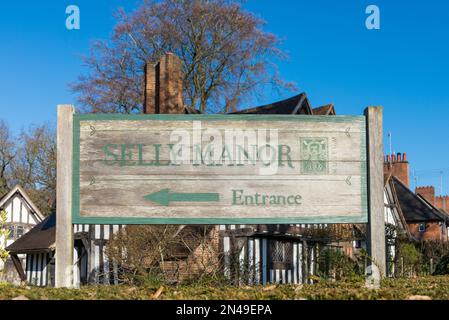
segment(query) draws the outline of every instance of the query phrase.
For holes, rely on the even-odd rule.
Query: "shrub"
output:
[[[7,215],[6,211],[2,210],[1,212],[0,210],[0,261],[4,261],[8,258],[9,254],[3,247],[3,244],[6,244],[6,240],[8,239],[10,231],[6,228],[7,216]]]
[[[400,247],[400,256],[403,260],[404,268],[404,270],[402,270],[403,274],[408,273],[410,276],[415,274],[418,269],[419,271],[419,266],[422,259],[420,251],[417,249],[413,243],[402,243]]]
[[[449,254],[447,255],[442,257],[437,264],[434,272],[433,275],[449,275]]]
[[[358,275],[357,269],[358,270],[356,262],[352,260],[344,253],[337,249],[327,248],[322,250],[320,254],[320,262],[321,266],[320,269],[325,277],[334,279],[339,280],[343,278],[353,277]]]
[[[449,242],[445,241],[437,240],[433,240],[429,241],[424,241],[420,243],[420,248],[422,253],[423,267],[428,273],[436,270],[431,270],[432,262],[436,263],[449,254]]]
[[[156,225],[154,226],[126,226],[109,241],[106,252],[109,258],[118,263],[122,282],[131,284],[152,285],[162,283],[176,283],[184,280],[197,281],[206,276],[212,277],[221,271],[219,265],[218,243],[214,246],[214,226],[182,226]]]

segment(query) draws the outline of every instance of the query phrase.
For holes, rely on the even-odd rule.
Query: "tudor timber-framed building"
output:
[[[16,241],[20,240],[23,236],[43,220],[44,216],[33,202],[25,191],[21,186],[18,185],[11,189],[7,194],[0,198],[0,210],[6,211],[7,217],[6,225],[4,227],[9,230],[9,237],[5,239],[0,238],[0,246],[3,248],[10,246]],[[4,263],[0,260],[0,271],[3,271],[3,280],[16,283],[20,281],[20,278],[23,278],[23,274],[17,275],[15,269],[19,270],[25,263],[25,256],[20,254],[16,255],[12,254],[8,260]]]

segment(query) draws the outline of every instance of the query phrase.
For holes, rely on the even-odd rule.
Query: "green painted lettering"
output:
[[[243,146],[239,145],[236,146],[237,152],[238,166],[244,166],[244,164],[248,162],[249,164],[256,165],[258,156],[257,155],[257,145],[250,145],[248,149],[252,151],[251,155]]]
[[[133,157],[133,153],[131,149],[135,147],[135,145],[131,144],[122,144],[121,147],[121,155],[120,166],[132,166],[136,164],[136,162],[131,160],[134,158]]]
[[[152,164],[152,162],[145,162],[144,158],[143,157],[143,151],[144,145],[140,144],[136,146],[138,146],[138,154],[139,158],[138,165],[141,166],[151,166]]]
[[[302,196],[298,195],[273,195],[261,194],[257,192],[253,194],[245,194],[244,190],[232,190],[233,196],[233,205],[258,206],[267,206],[265,205],[274,206],[292,206],[301,205]]]
[[[197,144],[194,146],[194,157],[193,164],[194,166],[198,166],[202,164],[206,164],[208,166],[214,166],[213,152],[214,152],[213,148],[213,144],[209,143],[204,151],[204,153],[201,147],[201,145]]]
[[[292,162],[291,155],[290,157],[291,150],[290,146],[286,145],[279,145],[278,147],[279,149],[278,154],[279,160],[278,158],[279,166],[281,167],[285,166],[284,161],[285,163],[284,156],[289,166],[289,167],[293,169],[294,169]]]
[[[233,194],[233,205],[244,205],[243,201],[242,200],[242,196],[244,191],[242,190],[232,190]]]
[[[153,165],[158,166],[163,166],[163,164],[161,164],[160,159],[160,152],[162,145],[160,144],[156,144],[154,145],[155,149],[155,163],[154,161]]]
[[[104,163],[109,166],[113,166],[117,164],[119,158],[117,154],[113,153],[114,152],[110,149],[117,149],[117,145],[113,144],[107,144],[103,149],[103,150],[105,154],[105,158]]]
[[[174,150],[173,151],[175,145],[173,144],[169,144],[168,147],[169,145],[170,154],[170,158],[169,165],[176,166],[180,166],[180,164],[178,164],[177,157],[182,154],[182,148],[179,149],[177,154]]]
[[[221,162],[225,164],[228,164],[229,166],[233,166],[233,159],[231,154],[227,145],[224,145],[222,154],[221,158]]]

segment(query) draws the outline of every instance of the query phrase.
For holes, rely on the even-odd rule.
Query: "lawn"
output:
[[[380,289],[376,290],[367,289],[363,280],[350,280],[334,282],[320,280],[312,285],[283,285],[249,286],[239,287],[199,284],[180,286],[166,286],[162,288],[158,286],[135,287],[122,285],[118,286],[85,286],[78,290],[26,287],[15,287],[8,284],[0,284],[0,300],[7,300],[13,299],[34,300],[122,300],[177,299],[243,300],[247,299],[266,300],[286,300],[290,299],[305,300],[326,300],[331,299],[344,300],[399,299],[428,299],[449,300],[449,276],[442,276],[434,277],[430,276],[411,279],[388,279],[383,281]]]

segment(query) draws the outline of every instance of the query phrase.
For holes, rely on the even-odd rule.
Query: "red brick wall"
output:
[[[427,240],[442,240],[446,241],[447,239],[447,228],[442,228],[442,226],[437,222],[430,222],[426,223],[426,228],[425,232],[421,232],[419,231],[419,227],[420,223],[408,223],[408,228],[413,237],[417,239],[418,240],[426,241]]]

